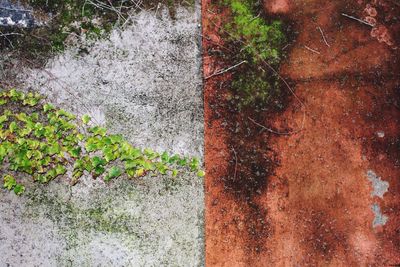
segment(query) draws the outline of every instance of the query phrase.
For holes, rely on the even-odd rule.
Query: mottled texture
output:
[[[2,256],[0,266],[92,266],[203,266],[203,182],[201,178],[184,173],[176,178],[160,176],[147,177],[139,180],[128,180],[122,177],[107,184],[100,180],[92,180],[86,177],[74,187],[68,186],[63,178],[43,186],[33,184],[27,185],[27,193],[20,198],[2,190],[0,196],[0,252]],[[76,47],[68,48],[64,53],[49,61],[45,70],[26,70],[19,78],[27,84],[24,88],[38,90],[59,106],[78,114],[90,113],[96,123],[105,124],[113,133],[121,133],[137,146],[153,148],[157,150],[181,153],[202,158],[203,152],[203,117],[198,34],[198,7],[194,8],[177,8],[176,20],[170,20],[167,10],[159,8],[157,13],[144,11],[134,16],[135,23],[122,30],[114,30],[109,39],[96,41],[83,49]]]
[[[27,28],[35,26],[35,20],[32,14],[33,11],[27,9],[20,5],[12,3],[7,0],[0,0],[0,26],[5,27],[18,27]]]

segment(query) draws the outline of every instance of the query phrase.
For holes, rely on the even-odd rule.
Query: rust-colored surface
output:
[[[400,53],[400,23],[395,16],[400,14],[400,6],[394,1],[370,1],[276,0],[265,2],[266,13],[277,13],[292,24],[297,34],[288,48],[288,57],[282,64],[280,73],[292,86],[303,105],[292,95],[288,97],[286,107],[282,112],[240,113],[231,108],[229,93],[225,82],[233,72],[207,79],[205,86],[206,211],[206,266],[395,266],[400,264]],[[218,30],[220,11],[207,0],[203,0],[203,23],[204,75],[207,76],[224,67],[215,52],[222,43]],[[367,171],[373,171],[390,185],[382,198],[372,195],[373,187],[367,176]],[[271,134],[249,121],[249,117],[263,125],[277,129],[302,131],[287,136]],[[388,218],[386,224],[373,226],[375,216],[371,206],[375,204],[379,205],[382,214]],[[378,25],[373,28],[345,17],[341,13],[352,15]],[[318,27],[324,32],[325,42]]]

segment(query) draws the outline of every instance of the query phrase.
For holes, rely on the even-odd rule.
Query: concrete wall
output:
[[[65,179],[59,179],[47,185],[28,184],[26,195],[19,197],[4,190],[0,191],[0,266],[203,266],[203,180],[191,174],[183,174],[176,178],[155,176],[133,181],[125,178],[120,178],[108,184],[86,177],[74,187],[70,187]],[[135,145],[195,156],[203,157],[203,106],[201,80],[199,36],[199,5],[194,7],[178,8],[176,18],[172,20],[165,9],[141,12],[133,16],[133,24],[113,31],[108,39],[85,43],[69,48],[62,54],[50,60],[44,70],[26,70],[18,76],[25,84],[24,88],[37,90],[48,96],[49,101],[77,114],[89,113],[97,123],[106,125],[113,133],[121,133]]]

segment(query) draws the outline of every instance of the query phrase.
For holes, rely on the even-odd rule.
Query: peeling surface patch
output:
[[[380,226],[382,226],[386,224],[388,220],[388,217],[385,215],[381,213],[381,211],[380,206],[376,203],[374,203],[371,207],[371,208],[374,213],[375,217],[373,222],[373,226],[374,228]]]
[[[369,181],[371,181],[373,187],[373,191],[371,194],[372,198],[374,196],[379,196],[377,197],[383,198],[383,195],[387,192],[389,187],[389,183],[386,181],[381,180],[381,177],[377,176],[377,175],[374,171],[370,170],[368,170],[367,175]]]

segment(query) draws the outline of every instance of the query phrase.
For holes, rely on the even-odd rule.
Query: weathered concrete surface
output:
[[[32,14],[32,10],[29,10],[19,4],[13,3],[7,0],[0,0],[0,26],[5,27],[16,27],[27,28],[35,26],[35,20]]]
[[[206,180],[206,264],[210,266],[377,266],[399,266],[400,262],[400,102],[399,6],[392,1],[334,1],[312,0],[305,1],[265,0],[266,12],[282,16],[292,27],[292,31],[296,33],[288,44],[287,56],[279,70],[290,86],[283,86],[282,90],[290,95],[286,110],[272,116],[269,110],[250,115],[228,110],[232,94],[226,86],[227,80],[234,72],[209,79],[205,82],[205,158],[207,175]],[[203,0],[204,70],[205,77],[227,67],[214,51],[222,48],[217,46],[222,31],[218,26],[224,8],[216,8],[213,1]],[[374,28],[340,14],[345,13],[364,19],[366,7],[372,6],[378,10],[377,22],[388,29],[377,36]],[[243,164],[246,155],[257,155],[260,151],[271,164],[260,170],[257,157],[253,166]],[[253,140],[262,140],[251,147],[245,147],[235,140],[239,134]],[[272,134],[258,125],[290,134]],[[259,125],[249,122],[249,118],[255,118]],[[240,151],[240,147],[247,148],[247,154]]]
[[[139,181],[131,181],[122,178],[108,184],[86,178],[74,187],[69,187],[62,178],[46,186],[30,185],[25,195],[21,197],[2,191],[0,197],[0,266],[203,266],[203,180],[193,175],[184,174],[176,179],[168,177],[148,177]],[[203,127],[202,98],[198,36],[199,26],[198,7],[194,8],[178,8],[175,21],[170,19],[166,10],[159,9],[157,13],[144,11],[134,16],[135,25],[113,31],[109,40],[101,40],[83,48],[70,48],[63,54],[49,61],[45,70],[28,70],[20,76],[21,81],[25,81],[26,86],[40,91],[60,106],[79,114],[90,113],[98,123],[104,123],[112,132],[123,133],[134,145],[203,157]]]

